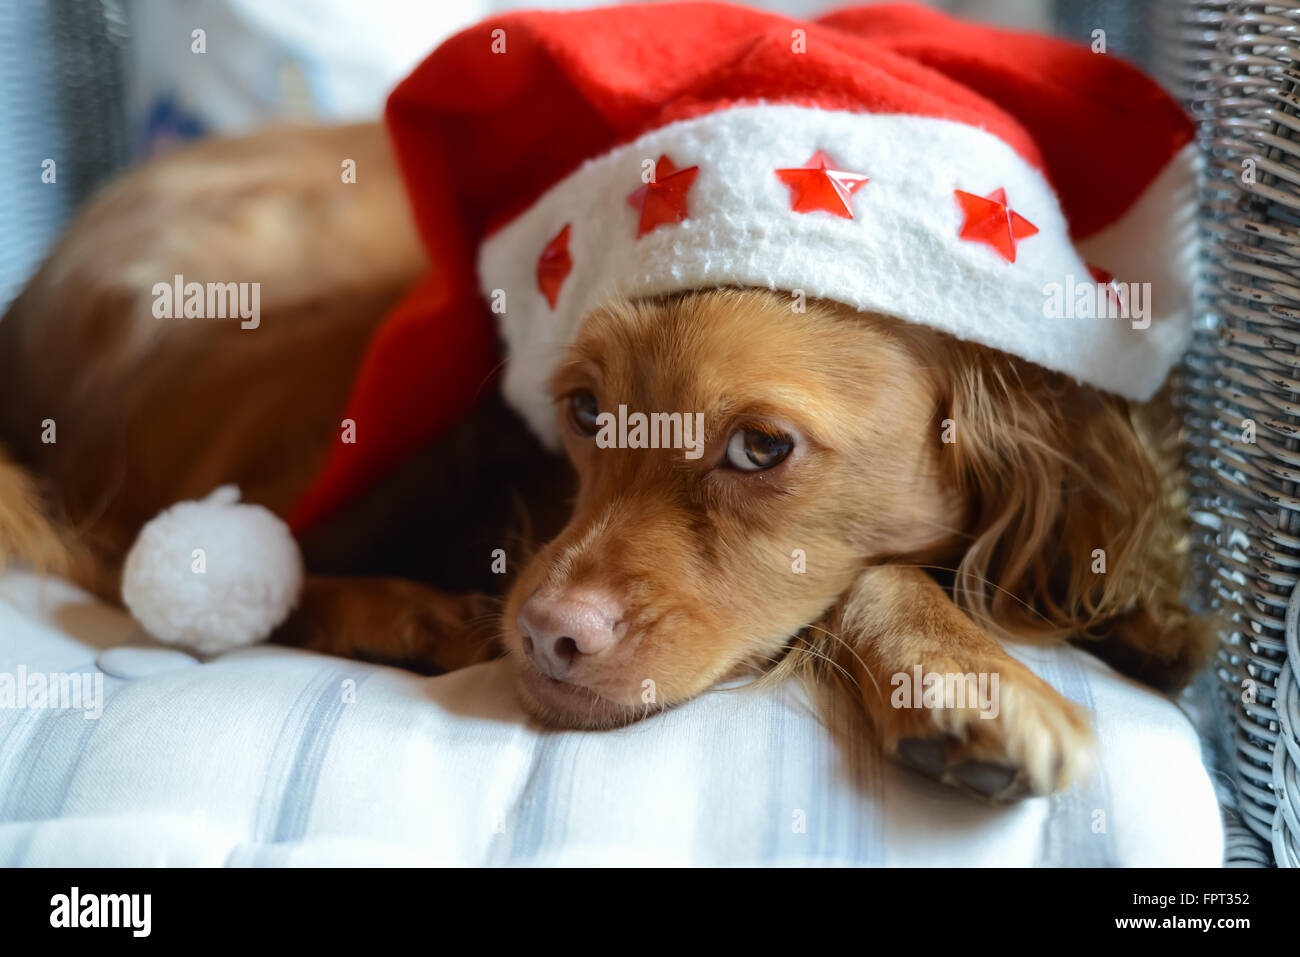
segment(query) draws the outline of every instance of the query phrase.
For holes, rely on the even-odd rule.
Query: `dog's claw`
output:
[[[898,752],[901,759],[916,770],[931,777],[938,778],[943,774],[947,765],[944,746],[938,741],[920,738],[906,738],[899,742]]]
[[[960,788],[977,797],[997,803],[1015,802],[1031,796],[1033,792],[1021,770],[1011,765],[988,760],[968,760],[954,765],[950,763],[950,752],[958,750],[959,740],[951,737],[936,739],[910,737],[898,741],[897,752],[898,759],[914,770],[941,783]]]
[[[1018,775],[1017,769],[997,763],[985,761],[970,761],[955,767],[952,771],[953,776],[964,785],[984,796],[997,799],[1006,793]]]

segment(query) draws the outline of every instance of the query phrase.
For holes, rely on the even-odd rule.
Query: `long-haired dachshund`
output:
[[[1092,738],[1083,714],[1005,650],[999,639],[1080,642],[1129,673],[1167,690],[1186,683],[1204,660],[1206,631],[1179,602],[1184,540],[1173,462],[1176,431],[1157,389],[1187,340],[1186,249],[1174,230],[1194,132],[1186,116],[1154,83],[1116,58],[1052,39],[960,23],[918,6],[858,6],[803,23],[726,4],[686,3],[502,16],[447,39],[389,98],[390,142],[378,126],[283,130],[196,146],[154,162],[111,185],[80,215],[0,325],[0,549],[117,599],[125,554],[138,530],[162,508],[236,482],[247,500],[295,520],[310,577],[276,641],[435,672],[508,655],[526,709],[549,726],[595,729],[632,722],[738,676],[803,674],[834,703],[853,697],[885,750],[927,774],[994,800],[1063,788],[1084,770]],[[261,306],[252,324],[157,309],[170,279],[257,281]],[[358,407],[361,433],[346,449],[338,429]],[[491,376],[496,331],[508,346],[504,375]]]
[[[1082,769],[1092,740],[1082,713],[1001,648],[999,637],[1077,641],[1161,689],[1182,686],[1203,661],[1203,631],[1180,603],[1180,510],[1167,465],[1170,434],[1122,400],[1006,354],[918,326],[820,301],[793,313],[786,293],[736,287],[607,304],[587,316],[550,385],[565,458],[548,455],[488,388],[473,415],[303,540],[310,575],[300,606],[275,637],[304,647],[439,672],[506,654],[516,662],[526,708],[546,724],[594,729],[636,720],[740,674],[799,671],[860,703],[883,747],[926,772],[993,798],[1061,789]],[[285,515],[319,467],[335,432],[360,350],[379,319],[422,270],[421,253],[383,132],[369,125],[330,129],[282,129],[237,141],[204,143],[157,161],[111,185],[83,213],[0,323],[0,434],[11,458],[0,461],[0,543],[11,556],[72,577],[114,601],[123,557],[140,525],[165,506],[235,481],[248,499]],[[176,274],[260,277],[265,292],[256,335],[222,320],[157,321],[142,298],[154,278]],[[674,449],[599,448],[598,415],[618,402],[634,409],[698,409],[708,426],[694,458]],[[920,666],[926,673],[999,676],[997,716],[966,707],[893,707],[892,680]],[[357,156],[368,173],[352,190],[328,188],[339,155]],[[505,577],[476,560],[498,547],[529,558]],[[1096,548],[1107,553],[1104,575],[1093,568]]]

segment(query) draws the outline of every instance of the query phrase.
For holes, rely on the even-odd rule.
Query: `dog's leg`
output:
[[[443,673],[496,657],[500,652],[497,636],[499,632],[499,601],[483,595],[452,595],[403,579],[308,576],[297,609],[272,637],[274,641],[326,653],[405,667],[426,674]]]
[[[1213,640],[1213,634],[1207,621],[1188,612],[1175,595],[1163,601],[1154,601],[1113,619],[1097,629],[1100,634],[1080,637],[1077,643],[1125,674],[1168,693],[1176,692],[1190,684],[1205,667]]]
[[[865,570],[835,612],[828,628],[840,638],[834,660],[855,679],[866,711],[887,753],[930,776],[994,800],[1009,800],[1029,794],[1044,794],[1064,788],[1087,767],[1093,736],[1082,712],[1006,652],[994,638],[975,625],[925,572],[917,567],[881,565]],[[938,686],[938,700],[925,694],[929,675],[963,677]],[[947,687],[965,692],[965,698],[946,699]]]

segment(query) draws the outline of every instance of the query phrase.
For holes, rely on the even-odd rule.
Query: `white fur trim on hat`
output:
[[[1082,246],[1120,282],[1152,282],[1150,323],[1141,329],[1123,318],[1046,317],[1051,284],[1093,284],[1088,264],[1074,246],[1056,196],[1043,174],[992,133],[960,122],[918,116],[851,113],[782,105],[736,107],[665,126],[583,165],[481,245],[478,266],[480,287],[490,301],[496,289],[507,292],[502,330],[510,356],[503,387],[506,397],[547,443],[556,441],[547,382],[585,314],[613,296],[638,297],[722,286],[754,286],[793,291],[904,319],[1011,353],[1108,391],[1140,401],[1153,395],[1185,348],[1190,328],[1190,299],[1175,261],[1187,243],[1165,226],[1152,229],[1152,214],[1192,188],[1191,164],[1181,155],[1153,182],[1131,213]],[[851,199],[853,218],[792,211],[789,192],[774,170],[800,167],[818,150],[825,150],[841,169],[870,177]],[[679,168],[700,167],[687,196],[688,218],[637,238],[637,212],[625,199],[641,182],[643,164],[664,154]],[[964,219],[954,189],[983,196],[1004,188],[1009,206],[1039,229],[1036,235],[1019,241],[1014,264],[984,244],[959,238]],[[552,310],[537,284],[537,257],[566,223],[572,266]]]

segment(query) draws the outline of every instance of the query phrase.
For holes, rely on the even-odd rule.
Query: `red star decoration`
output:
[[[1108,299],[1118,307],[1127,319],[1127,299],[1126,290],[1118,284],[1113,274],[1099,267],[1088,263],[1087,268],[1094,281],[1105,286]]]
[[[563,283],[571,271],[573,263],[568,247],[571,229],[571,224],[565,224],[558,234],[547,243],[538,259],[537,272],[538,287],[546,298],[551,309],[554,309]]]
[[[654,181],[640,187],[628,196],[628,203],[641,214],[637,234],[638,239],[661,225],[679,223],[687,218],[687,194],[699,171],[699,166],[678,170],[666,155],[661,155],[656,164]]]
[[[957,189],[954,193],[964,212],[965,218],[959,238],[985,243],[997,251],[1009,262],[1016,262],[1016,242],[1039,233],[1038,228],[1008,207],[1004,188],[999,188],[983,198]]]
[[[825,211],[844,218],[853,219],[853,212],[850,200],[854,193],[869,181],[864,174],[840,170],[824,151],[818,149],[801,168],[775,170],[777,176],[791,191],[791,208],[797,212]]]
[[[1108,284],[1114,281],[1114,275],[1102,268],[1091,264],[1087,264],[1088,270],[1094,281],[1104,284]]]

